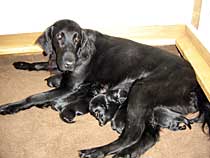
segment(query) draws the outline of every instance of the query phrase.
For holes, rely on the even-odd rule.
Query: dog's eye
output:
[[[83,60],[87,60],[89,58],[89,54],[86,52],[84,53],[82,53],[82,58]]]
[[[64,33],[62,32],[58,33],[56,36],[57,40],[61,40],[64,36]]]
[[[105,104],[101,103],[100,106],[105,110],[107,110],[106,106],[108,106],[110,104],[108,103]]]

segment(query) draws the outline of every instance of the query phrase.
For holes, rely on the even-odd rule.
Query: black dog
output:
[[[79,43],[70,43],[73,45],[69,45],[72,49],[76,49],[78,52],[76,67],[74,72],[69,71],[67,72],[63,72],[59,70],[57,64],[55,60],[59,58],[52,49],[52,45],[50,45],[49,32],[52,28],[51,26],[44,34],[40,36],[36,43],[40,44],[44,49],[44,54],[49,56],[49,62],[28,63],[24,62],[17,62],[13,64],[17,69],[30,70],[30,71],[35,70],[39,71],[40,70],[44,70],[55,71],[56,75],[47,79],[49,87],[57,87],[56,89],[46,92],[31,96],[19,102],[14,103],[5,105],[0,108],[0,114],[10,114],[36,106],[40,108],[50,106],[54,109],[60,112],[61,119],[67,122],[72,122],[72,120],[76,114],[80,115],[89,112],[88,108],[89,102],[91,98],[93,87],[89,84],[82,84],[85,76],[85,67],[90,61],[91,54],[93,53],[91,48],[92,44],[87,40],[85,34],[83,37]],[[66,67],[68,65],[71,59],[68,59]],[[73,38],[78,39],[76,36]],[[73,41],[76,42],[76,40]]]
[[[90,85],[82,88],[79,93],[74,94],[69,102],[71,102],[71,105],[61,109],[57,109],[51,105],[53,109],[60,112],[60,117],[64,122],[68,123],[72,123],[75,116],[81,114],[87,113],[87,107],[83,104],[77,104],[78,100],[82,98],[86,104],[85,100],[88,93],[89,97],[88,99],[94,95],[97,95],[89,102],[90,106],[89,108],[92,115],[98,119],[100,126],[105,125],[109,121],[111,121],[111,128],[121,134],[124,128],[125,124],[125,119],[126,107],[121,107],[125,100],[126,100],[128,91],[129,91],[130,85],[125,86],[123,84],[123,90],[120,89],[106,93],[100,94],[100,91],[104,89],[100,84],[95,84],[91,88]],[[154,116],[152,119],[151,123],[159,126],[163,128],[167,128],[171,130],[181,130],[186,129],[186,125],[191,129],[190,121],[183,116],[180,115],[165,108],[160,109],[154,111]],[[16,69],[35,71],[45,70],[52,72],[52,71],[57,74],[63,73],[57,69],[55,61],[54,55],[49,55],[49,61],[47,62],[28,63],[24,62],[16,62],[13,64]],[[51,78],[46,79],[48,82],[48,86],[53,87],[60,87],[61,79],[62,75],[59,75],[59,77],[55,76],[49,77]],[[180,123],[184,123],[184,126],[179,126]]]
[[[157,48],[141,44],[125,39],[105,35],[96,31],[81,28],[77,23],[69,20],[63,20],[57,22],[46,30],[45,33],[37,40],[41,45],[47,54],[56,53],[56,63],[60,71],[65,72],[62,76],[61,86],[53,90],[29,97],[21,101],[4,105],[0,107],[0,114],[8,114],[20,111],[37,105],[42,106],[49,104],[56,103],[56,107],[64,108],[69,105],[68,99],[80,89],[80,85],[84,83],[93,83],[98,82],[113,87],[126,79],[135,81],[134,82],[128,94],[125,123],[125,126],[121,135],[117,140],[107,145],[96,148],[81,151],[79,156],[91,158],[102,157],[112,154],[116,157],[126,157],[124,156],[137,157],[153,146],[159,138],[159,126],[153,127],[149,121],[155,108],[160,107],[165,107],[170,110],[177,112],[183,115],[193,112],[199,111],[204,117],[204,126],[206,122],[210,127],[210,109],[208,101],[197,82],[194,71],[189,63],[183,59]],[[192,98],[191,92],[197,94]]]
[[[92,86],[88,85],[85,86],[79,91],[80,93],[73,94],[70,101],[71,105],[64,108],[58,109],[51,105],[53,109],[60,112],[60,117],[64,122],[68,123],[72,123],[75,116],[81,114],[87,113],[87,107],[83,104],[77,104],[80,99],[85,101],[86,97],[88,97],[88,99],[94,95],[97,97],[92,98],[89,104],[90,104],[89,110],[92,115],[98,119],[100,127],[104,125],[109,121],[111,121],[111,125],[112,129],[117,131],[120,135],[124,129],[125,123],[125,119],[126,107],[122,107],[122,105],[126,99],[128,91],[129,91],[130,85],[123,85],[123,90],[119,88],[118,84],[117,90],[113,90],[107,94],[107,93],[100,94],[104,88],[99,83]],[[186,125],[191,129],[190,121],[186,118],[177,113],[171,111],[165,108],[154,110],[154,115],[151,122],[152,124],[157,125],[163,128],[167,128],[174,131],[178,130],[182,130],[186,129]],[[49,61],[47,62],[28,63],[24,62],[16,62],[13,64],[16,69],[26,70],[33,71],[38,71],[43,70],[53,72],[57,74],[61,74],[62,72],[58,70],[55,61],[54,55],[51,54],[49,57]],[[53,87],[60,87],[61,80],[62,75],[53,76],[46,79],[48,86]],[[179,126],[180,123],[184,123],[184,126]]]

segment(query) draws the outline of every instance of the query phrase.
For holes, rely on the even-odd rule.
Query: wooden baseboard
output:
[[[171,25],[167,26],[150,26],[134,27],[125,29],[101,30],[100,31],[106,34],[131,39],[138,42],[154,45],[156,45],[175,44],[175,39],[176,39],[182,34],[185,27],[184,25]],[[38,53],[42,52],[42,50],[39,46],[35,45],[35,42],[38,37],[42,33],[38,32],[40,33],[27,33],[23,34],[5,35],[0,35],[0,55],[13,54],[23,54]]]
[[[183,35],[176,39],[176,45],[177,47],[180,51],[184,58],[190,62],[196,73],[197,77],[197,79],[207,97],[209,97],[208,98],[210,102],[210,54],[206,48],[203,45],[198,38],[193,32],[191,28],[189,26],[187,27],[186,28],[185,32]]]
[[[195,33],[192,31],[191,27],[184,25],[171,25],[169,26],[151,26],[139,27],[124,29],[120,29],[116,31],[110,30],[100,30],[101,32],[112,35],[125,38],[131,39],[135,41],[147,44],[156,45],[162,45],[175,44],[180,51],[184,58],[185,58],[190,62],[194,69],[196,73],[198,81],[205,93],[210,101],[210,54],[197,37]],[[25,53],[23,54],[41,53],[42,49],[38,46],[34,44],[36,40],[41,33],[25,33],[27,34],[7,35],[0,35],[0,55],[13,54],[20,54]]]
[[[34,44],[37,38],[41,33],[25,33],[23,34],[5,35],[0,35],[0,55],[12,54],[29,53],[38,53],[42,52],[42,49]]]

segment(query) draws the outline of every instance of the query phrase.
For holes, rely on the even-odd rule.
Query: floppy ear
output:
[[[42,53],[46,56],[47,55],[49,55],[53,53],[52,41],[52,37],[53,27],[52,25],[51,27],[47,28],[41,36],[37,39],[35,43],[39,45],[43,48],[44,52]]]
[[[82,30],[82,35],[81,46],[77,53],[79,58],[83,60],[87,60],[90,56],[92,56],[95,50],[95,46],[93,42],[93,41],[90,40],[84,30]]]
[[[127,92],[121,89],[118,90],[113,92],[112,96],[116,101],[117,99],[117,103],[118,102],[121,104],[125,102],[127,98]]]

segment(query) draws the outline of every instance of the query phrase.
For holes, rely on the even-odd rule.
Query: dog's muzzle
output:
[[[73,71],[75,66],[75,62],[71,61],[66,61],[64,64],[65,70],[69,71]]]

